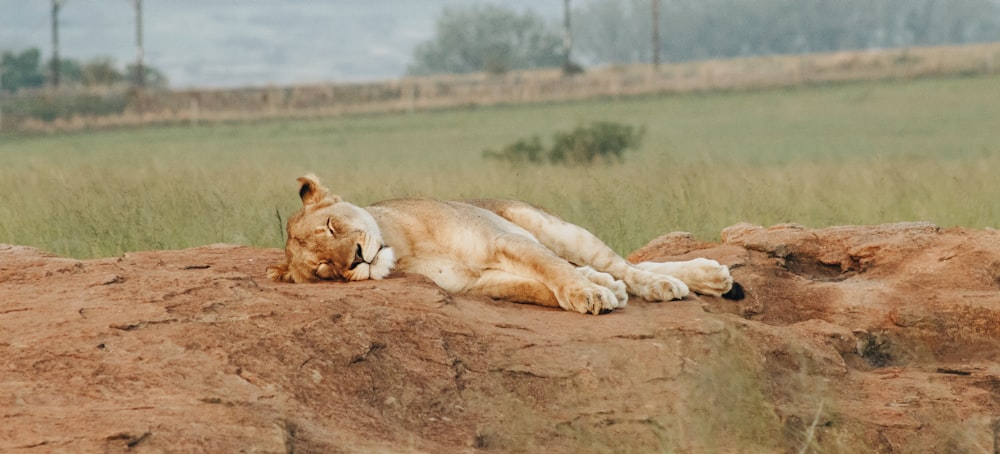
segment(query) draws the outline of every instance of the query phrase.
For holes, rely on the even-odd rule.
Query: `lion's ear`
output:
[[[292,282],[292,278],[289,272],[289,267],[287,263],[283,263],[281,264],[267,267],[266,272],[269,279],[280,282]]]
[[[314,174],[311,173],[297,179],[297,181],[301,184],[299,194],[304,206],[306,206],[317,203],[325,199],[330,198],[336,203],[341,201],[340,197],[333,194],[324,186]]]

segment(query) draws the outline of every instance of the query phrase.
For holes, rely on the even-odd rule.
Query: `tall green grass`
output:
[[[705,240],[715,240],[723,227],[742,221],[766,225],[790,221],[811,226],[926,220],[945,226],[996,227],[1000,222],[1000,85],[1000,76],[831,85],[746,92],[722,92],[403,114],[225,124],[206,127],[166,127],[42,136],[0,136],[0,242],[35,246],[62,255],[82,258],[117,255],[125,251],[188,247],[221,241],[277,248],[284,244],[280,224],[299,206],[295,178],[309,171],[317,173],[335,192],[360,205],[391,197],[419,195],[444,198],[511,197],[536,203],[595,232],[623,254],[668,231],[688,231]],[[484,159],[481,151],[535,135],[546,136],[594,121],[614,121],[648,128],[640,151],[627,155],[625,164],[593,167],[511,166]]]

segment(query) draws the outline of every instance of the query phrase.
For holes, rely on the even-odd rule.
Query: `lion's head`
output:
[[[267,274],[273,280],[301,283],[330,279],[356,280],[381,279],[387,276],[395,265],[394,253],[383,241],[380,230],[374,218],[366,210],[346,202],[323,186],[315,175],[310,174],[297,179],[301,184],[299,194],[304,207],[292,216],[287,223],[286,263],[267,268]]]

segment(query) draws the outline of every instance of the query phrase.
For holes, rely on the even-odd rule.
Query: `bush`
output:
[[[547,161],[553,164],[578,165],[590,165],[599,160],[605,163],[624,162],[624,150],[638,148],[645,133],[645,129],[612,122],[594,122],[587,126],[580,126],[569,132],[557,132],[553,138],[553,145],[546,154]],[[490,149],[484,151],[483,155],[487,158],[501,160],[516,164],[529,163],[541,164],[545,161],[542,156],[543,147],[539,138],[535,136],[529,139],[521,139],[505,147],[498,152]]]
[[[544,163],[542,155],[543,149],[539,136],[534,136],[530,139],[521,139],[512,144],[508,145],[498,152],[488,149],[484,151],[484,156],[491,159],[503,160],[517,164],[529,162],[532,163]]]
[[[554,137],[555,142],[549,153],[549,160],[553,163],[584,164],[591,164],[599,157],[608,163],[613,157],[616,162],[624,162],[623,152],[627,149],[638,147],[644,134],[644,128],[637,129],[631,126],[610,122],[597,122],[587,126],[578,127],[569,133],[556,133]]]

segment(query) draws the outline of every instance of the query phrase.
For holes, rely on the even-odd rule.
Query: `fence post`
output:
[[[0,132],[3,132],[3,123],[2,106],[4,97],[3,92],[2,79],[3,73],[3,69],[0,65]]]

